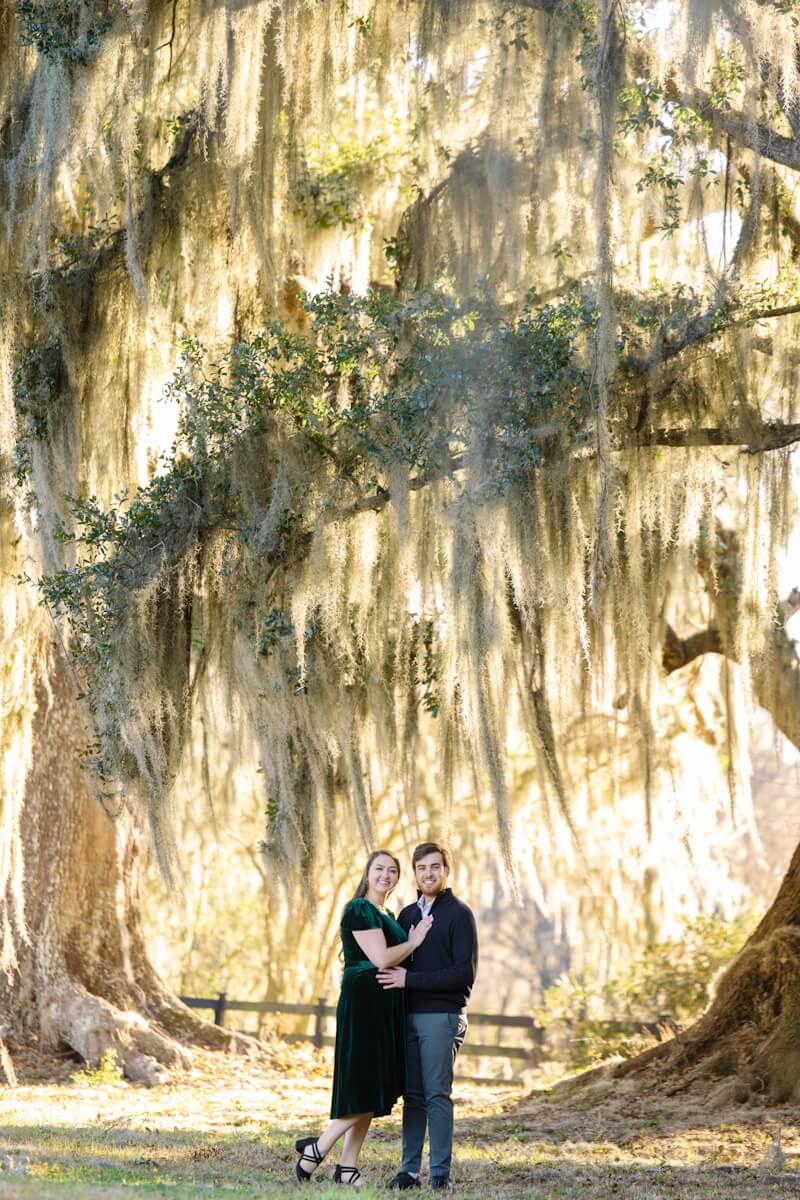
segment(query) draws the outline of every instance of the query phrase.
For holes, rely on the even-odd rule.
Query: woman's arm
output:
[[[404,961],[422,943],[433,921],[431,915],[422,919],[416,927],[412,925],[407,941],[392,947],[387,946],[384,934],[381,929],[374,929],[353,931],[353,936],[367,958],[379,969],[395,966]]]

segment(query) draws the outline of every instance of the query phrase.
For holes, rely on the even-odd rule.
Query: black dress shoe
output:
[[[407,1190],[421,1187],[420,1179],[406,1172],[401,1171],[393,1177],[389,1184],[389,1189]]]
[[[430,1185],[432,1190],[444,1190],[449,1191],[453,1190],[449,1177],[438,1176],[431,1178]]]

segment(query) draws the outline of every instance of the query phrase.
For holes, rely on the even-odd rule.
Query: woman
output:
[[[412,927],[407,940],[404,930],[384,909],[386,899],[398,882],[400,870],[399,860],[384,850],[371,853],[353,899],[347,904],[342,915],[341,932],[345,968],[338,1005],[331,1122],[320,1138],[308,1137],[295,1142],[299,1157],[295,1171],[299,1181],[307,1182],[340,1137],[344,1137],[341,1161],[335,1168],[334,1182],[358,1186],[363,1182],[356,1162],[372,1118],[388,1114],[405,1087],[406,1066],[405,993],[401,990],[385,990],[377,983],[377,970],[400,964],[423,942],[434,918],[428,916]]]

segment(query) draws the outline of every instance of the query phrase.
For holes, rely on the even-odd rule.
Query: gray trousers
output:
[[[453,1105],[451,1096],[455,1058],[467,1032],[467,1022],[463,1013],[409,1013],[407,1019],[407,1089],[404,1097],[403,1120],[403,1155],[401,1171],[419,1174],[426,1127],[429,1133],[430,1177],[449,1177],[452,1152],[453,1128]]]

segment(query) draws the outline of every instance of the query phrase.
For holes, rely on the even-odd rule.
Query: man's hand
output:
[[[401,966],[396,966],[378,971],[377,976],[378,981],[384,989],[405,988],[406,984],[406,980],[407,970]]]

